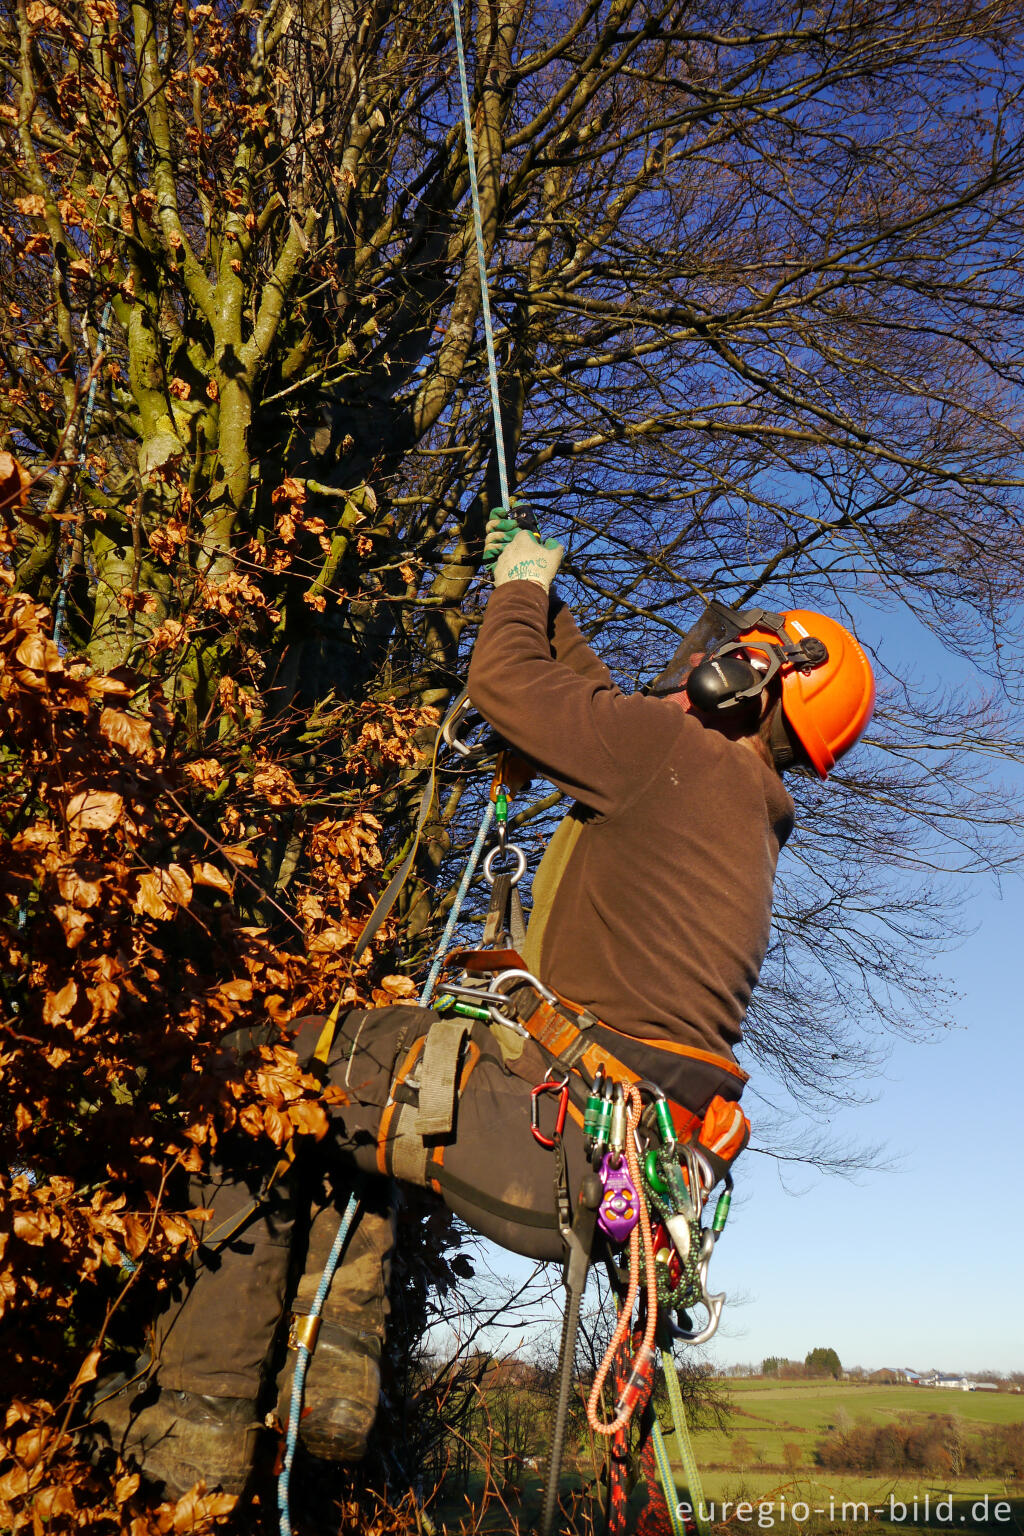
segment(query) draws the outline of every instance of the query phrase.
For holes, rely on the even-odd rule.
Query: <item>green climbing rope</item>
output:
[[[676,1365],[670,1350],[661,1349],[661,1364],[665,1377],[679,1458],[688,1493],[694,1523],[700,1536],[710,1536],[710,1526],[703,1488],[692,1445]]]

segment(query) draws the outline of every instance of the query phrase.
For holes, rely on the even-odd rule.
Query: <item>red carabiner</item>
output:
[[[556,1137],[560,1138],[564,1130],[569,1096],[569,1080],[567,1075],[561,1082],[545,1080],[531,1090],[531,1132],[537,1142],[547,1149],[554,1149]],[[559,1094],[559,1100],[555,1128],[555,1137],[549,1138],[542,1133],[539,1126],[539,1107],[541,1094]]]

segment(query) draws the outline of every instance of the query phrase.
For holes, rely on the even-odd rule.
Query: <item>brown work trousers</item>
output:
[[[185,1282],[156,1329],[160,1382],[165,1388],[220,1396],[254,1398],[288,1299],[292,1238],[325,1174],[341,1205],[355,1170],[370,1176],[368,1197],[379,1202],[383,1174],[437,1190],[449,1208],[475,1230],[501,1246],[536,1260],[561,1260],[563,1252],[558,1219],[558,1159],[531,1134],[531,1088],[543,1080],[551,1061],[536,1044],[474,1022],[460,1039],[458,1026],[421,1007],[353,1010],[339,1019],[326,1066],[326,1081],[340,1088],[348,1102],[334,1107],[327,1140],[301,1152],[293,1172],[228,1240],[198,1248]],[[215,1211],[205,1230],[220,1228],[249,1204],[260,1175],[255,1171],[248,1187],[233,1176],[215,1175],[192,1193],[196,1203]],[[563,1136],[568,1191],[574,1204],[586,1164],[581,1131],[568,1117]],[[691,1108],[700,1111],[717,1091],[736,1097],[735,1078],[703,1072]],[[294,1044],[302,1061],[311,1062],[325,1020],[318,1016],[299,1021]],[[557,1101],[547,1096],[541,1103],[542,1128],[550,1137]],[[384,1252],[366,1257],[370,1269],[387,1258]]]

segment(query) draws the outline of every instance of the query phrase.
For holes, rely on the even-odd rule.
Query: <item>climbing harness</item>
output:
[[[646,1426],[643,1442],[649,1486],[663,1485],[672,1531],[684,1530],[676,1512],[676,1491],[661,1430],[646,1411],[659,1361],[668,1379],[673,1341],[703,1342],[717,1329],[725,1297],[708,1291],[708,1267],[715,1242],[726,1225],[732,1184],[728,1166],[746,1143],[750,1125],[736,1103],[716,1095],[702,1117],[669,1101],[663,1090],[631,1069],[594,1034],[602,1027],[595,1015],[566,1002],[528,972],[513,949],[451,951],[442,967],[434,1010],[508,1026],[538,1043],[551,1063],[530,1094],[530,1131],[537,1143],[555,1152],[558,1222],[566,1253],[563,1280],[566,1296],[559,1356],[558,1390],[539,1536],[553,1536],[558,1505],[558,1490],[581,1301],[598,1231],[611,1252],[629,1244],[617,1325],[588,1397],[587,1418],[591,1430],[609,1440],[609,1492],[613,1504],[619,1500],[628,1426],[639,1413]],[[562,1136],[569,1116],[581,1127],[588,1164],[574,1207],[569,1198]],[[677,1447],[689,1446],[680,1392],[670,1393]],[[695,1510],[700,1499],[692,1453],[684,1461],[684,1472]],[[725,1183],[710,1226],[703,1225],[707,1198],[719,1180]],[[611,1418],[602,1418],[600,1404],[609,1376],[616,1394]],[[688,1313],[698,1306],[707,1310],[707,1324],[694,1327]],[[505,924],[500,915],[493,925],[493,942],[505,943]],[[639,1299],[641,1325],[634,1331],[632,1319]],[[586,1088],[582,1072],[594,1072]]]

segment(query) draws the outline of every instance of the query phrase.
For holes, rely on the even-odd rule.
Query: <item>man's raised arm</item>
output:
[[[649,709],[650,701],[623,695],[572,624],[555,617],[555,636],[562,627],[566,659],[553,653],[549,590],[561,560],[562,549],[542,546],[529,534],[519,533],[506,545],[495,567],[495,590],[490,599],[470,665],[468,687],[472,702],[492,727],[564,792],[603,814],[612,814],[647,780],[654,766],[652,758],[668,748],[672,722],[667,712]]]

